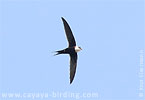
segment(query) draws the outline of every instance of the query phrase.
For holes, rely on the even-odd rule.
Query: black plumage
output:
[[[58,53],[55,55],[64,54],[69,54],[70,58],[70,84],[71,84],[74,78],[76,72],[77,60],[77,52],[81,50],[81,48],[77,46],[76,47],[76,42],[70,27],[65,19],[62,17],[62,19],[64,26],[65,31],[69,46],[67,46],[69,47],[63,50],[55,51]]]

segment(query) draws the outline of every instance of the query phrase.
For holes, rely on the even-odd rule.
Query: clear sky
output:
[[[61,100],[65,99],[73,100],[78,98],[68,96],[70,93],[81,93],[79,100],[142,100],[144,98],[144,86],[142,89],[142,83],[144,83],[144,77],[140,77],[139,74],[143,74],[144,72],[140,73],[141,68],[144,68],[141,63],[144,53],[145,23],[145,4],[144,0],[0,0],[0,99],[9,100],[9,97],[2,97],[2,93],[21,93],[22,98],[18,99],[25,100],[24,93],[49,93],[47,100]],[[62,21],[60,17],[64,17],[70,25],[76,39],[77,43],[83,50],[77,54],[79,55],[77,70],[75,78],[71,86],[69,83],[69,55],[52,56],[54,51],[66,48],[68,44],[65,35]],[[98,93],[97,97],[93,97],[87,98],[82,96],[83,93]],[[67,93],[67,97],[60,97],[59,95],[65,92]],[[58,97],[54,94],[58,93]]]

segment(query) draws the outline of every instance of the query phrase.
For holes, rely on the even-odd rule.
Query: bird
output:
[[[68,47],[62,50],[56,51],[55,50],[56,54],[54,55],[65,54],[69,54],[70,58],[70,85],[73,81],[75,76],[77,64],[77,61],[78,57],[77,53],[83,49],[81,47],[76,45],[76,42],[71,29],[69,25],[66,20],[62,17],[61,18],[63,23],[66,36],[68,43]]]

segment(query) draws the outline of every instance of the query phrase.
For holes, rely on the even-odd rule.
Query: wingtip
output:
[[[63,18],[65,17],[61,17],[62,21],[64,22],[65,20],[65,22],[67,21]]]
[[[73,80],[74,79],[70,79],[70,84],[72,84]]]
[[[64,19],[62,16],[61,19]]]
[[[72,84],[72,81],[70,81],[70,84]]]

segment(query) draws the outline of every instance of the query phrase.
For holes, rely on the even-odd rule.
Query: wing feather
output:
[[[63,22],[66,35],[69,45],[69,47],[71,47],[76,46],[76,42],[70,27],[64,18],[62,16],[62,20]]]
[[[74,78],[76,72],[77,62],[77,53],[72,53],[74,54],[70,54],[70,84],[71,84]]]

